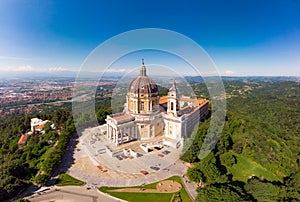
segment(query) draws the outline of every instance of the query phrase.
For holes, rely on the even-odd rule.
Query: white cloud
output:
[[[48,71],[52,72],[56,72],[67,71],[72,71],[66,68],[58,67],[50,67],[52,68],[48,68]]]
[[[8,66],[0,68],[1,71],[16,72],[27,72],[36,71],[32,66],[28,65],[22,65],[24,66],[11,67],[13,66]]]
[[[28,65],[24,65],[26,66],[19,66],[14,70],[17,71],[35,71],[35,70],[32,66]]]
[[[225,74],[228,75],[233,75],[234,73],[234,72],[230,70],[226,70]]]
[[[130,70],[122,69],[114,69],[110,68],[110,69],[103,70],[99,70],[91,71],[89,72],[102,72],[100,73],[104,72],[109,73],[107,72],[112,73],[122,73],[127,72]]]
[[[35,68],[30,65],[23,65],[19,66],[8,66],[0,67],[0,71],[9,72],[58,72],[69,71],[73,71],[73,70],[66,68],[60,67],[42,68]]]
[[[117,73],[129,71],[125,69],[109,69],[105,71],[108,72],[116,72]]]

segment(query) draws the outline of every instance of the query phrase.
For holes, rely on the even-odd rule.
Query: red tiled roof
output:
[[[114,116],[113,118],[118,121],[123,120],[124,120],[128,119],[133,118],[130,114],[121,114],[123,115]]]
[[[19,145],[22,145],[26,143],[28,138],[28,135],[26,134],[22,134],[18,142]]]
[[[46,124],[42,124],[35,127],[38,129],[43,129],[45,125]]]
[[[198,104],[202,106],[203,105],[204,105],[210,101],[207,100],[202,98],[198,98],[200,99],[197,99]]]
[[[193,98],[185,97],[181,97],[180,100],[180,101],[187,102],[193,102],[197,99]]]
[[[163,97],[160,97],[159,104],[162,104],[167,103],[167,98],[169,97],[165,96],[161,96]]]

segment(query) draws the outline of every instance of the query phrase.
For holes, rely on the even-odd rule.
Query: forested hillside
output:
[[[262,201],[300,201],[300,174],[299,170],[300,152],[300,91],[299,84],[295,82],[257,82],[250,84],[247,82],[235,82],[225,82],[228,97],[227,102],[227,120],[224,127],[223,132],[216,147],[210,155],[201,161],[197,157],[208,128],[210,119],[200,125],[195,140],[192,146],[182,157],[183,160],[193,163],[193,168],[190,168],[187,173],[191,180],[198,182],[204,187],[198,189],[199,194],[197,200],[200,201],[239,201],[243,200]],[[233,94],[234,89],[245,89],[245,85],[249,90],[245,91],[237,91],[238,93]]]
[[[1,117],[0,122],[0,201],[18,195],[24,188],[33,183],[44,185],[50,178],[50,176],[54,169],[60,162],[71,135],[76,131],[70,113],[63,109],[59,110],[58,109],[53,111],[46,111],[43,113],[28,115],[17,114]],[[44,128],[46,134],[40,135],[31,135],[28,140],[27,144],[23,145],[18,145],[18,140],[22,134],[30,130],[30,118],[34,118],[35,116],[44,120],[50,120],[56,125],[56,130],[51,129],[50,124],[46,124]]]
[[[15,196],[27,187],[33,183],[40,185],[44,185],[49,180],[51,175],[56,167],[61,161],[67,145],[72,134],[76,132],[71,111],[71,105],[68,103],[60,106],[51,106],[45,105],[40,112],[28,115],[22,114],[16,114],[0,117],[0,201]],[[26,144],[21,146],[18,145],[18,141],[21,135],[30,130],[30,119],[35,117],[40,118],[43,120],[50,120],[56,127],[55,131],[51,129],[49,124],[44,127],[45,134],[43,135],[30,136]],[[111,113],[110,103],[110,99],[101,99],[96,100],[96,116],[99,123],[100,124],[104,123],[106,116]],[[93,115],[83,113],[78,120],[88,124],[88,121]]]

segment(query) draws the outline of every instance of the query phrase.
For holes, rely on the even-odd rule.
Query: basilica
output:
[[[177,147],[183,144],[183,137],[188,137],[199,123],[201,119],[205,118],[208,112],[208,100],[204,99],[198,99],[180,95],[174,80],[172,87],[169,90],[168,95],[160,97],[158,93],[158,87],[154,80],[149,77],[146,72],[146,68],[143,61],[140,69],[139,76],[132,80],[128,88],[125,107],[123,112],[107,116],[106,120],[107,126],[107,138],[116,145],[120,145],[129,142],[139,140],[154,140],[158,137],[163,137],[164,140],[168,140],[170,146]]]

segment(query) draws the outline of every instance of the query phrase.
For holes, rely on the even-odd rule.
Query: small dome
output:
[[[140,70],[140,74],[138,77],[131,81],[128,90],[129,93],[140,94],[148,94],[148,97],[158,96],[158,88],[156,84],[153,79],[149,78],[146,74],[146,68],[144,65],[144,60],[142,60],[142,66]]]

